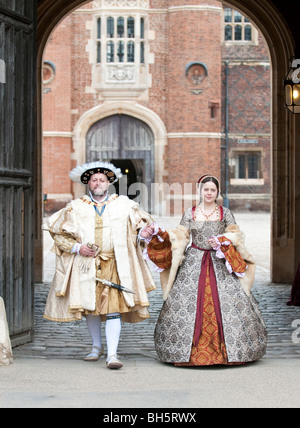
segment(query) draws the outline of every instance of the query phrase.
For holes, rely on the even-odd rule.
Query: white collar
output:
[[[89,190],[89,195],[92,201],[96,203],[104,202],[104,201],[108,200],[108,195],[109,197],[108,192],[106,195],[102,200],[98,201],[94,199],[90,191]]]

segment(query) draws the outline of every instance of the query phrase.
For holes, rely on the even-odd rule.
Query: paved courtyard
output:
[[[270,279],[270,215],[263,213],[241,213],[236,215],[236,219],[246,236],[246,245],[256,260],[257,264],[256,280],[253,293],[258,301],[269,332],[269,342],[265,359],[283,359],[298,358],[300,354],[300,330],[298,335],[297,329],[300,324],[300,307],[291,307],[286,304],[290,296],[291,284],[271,284]],[[50,236],[45,233],[44,248],[44,282],[35,285],[35,316],[34,339],[31,343],[14,348],[14,357],[21,358],[58,359],[80,359],[85,356],[91,345],[89,335],[85,321],[68,323],[61,323],[51,322],[43,319],[43,312],[55,265],[54,255],[50,250],[52,245]],[[157,290],[150,294],[150,308],[151,318],[137,325],[123,324],[119,352],[123,359],[133,356],[143,358],[157,359],[153,341],[153,334],[157,318],[163,302],[158,275],[154,274]],[[157,223],[166,228],[176,226],[180,218],[157,218]]]

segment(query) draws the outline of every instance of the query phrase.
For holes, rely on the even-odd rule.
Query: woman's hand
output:
[[[140,237],[146,238],[146,239],[151,237],[153,235],[154,231],[154,224],[150,224],[152,225],[149,225],[143,228],[140,235],[142,236]]]

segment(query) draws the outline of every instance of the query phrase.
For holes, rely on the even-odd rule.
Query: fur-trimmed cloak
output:
[[[184,226],[180,225],[175,229],[167,230],[171,242],[172,258],[172,264],[170,268],[166,269],[160,274],[161,284],[163,292],[163,299],[166,300],[169,294],[176,277],[178,270],[184,259],[184,254],[187,247],[190,242],[190,231]],[[245,245],[245,240],[243,232],[241,232],[238,225],[230,224],[225,230],[224,236],[231,241],[233,245],[247,264],[248,267],[244,277],[239,278],[241,285],[248,296],[250,296],[250,292],[253,286],[255,278],[256,263],[252,256],[247,249]]]
[[[53,236],[58,235],[64,238],[63,248],[55,243],[54,248],[56,255],[56,271],[47,300],[44,317],[49,320],[65,322],[81,319],[83,314],[86,310],[91,311],[95,310],[96,283],[95,278],[96,268],[94,259],[84,258],[79,255],[71,254],[71,249],[75,242],[84,243],[94,243],[95,235],[95,216],[97,215],[89,197],[85,196],[70,202],[65,208],[54,214],[44,222],[43,229],[49,231]],[[124,321],[131,322],[138,322],[149,317],[148,306],[149,306],[148,293],[156,288],[148,267],[143,257],[142,249],[137,241],[138,231],[144,226],[153,222],[151,218],[147,213],[140,210],[138,204],[126,197],[113,195],[109,200],[105,210],[105,223],[103,239],[104,251],[103,256],[106,257],[105,245],[112,246],[116,260],[118,275],[120,279],[120,284],[132,290],[135,294],[123,293],[127,305],[131,308],[131,312],[127,313]],[[81,269],[82,263],[87,263],[87,269]],[[107,251],[112,249],[107,247]]]

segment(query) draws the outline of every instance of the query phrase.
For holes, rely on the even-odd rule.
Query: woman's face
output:
[[[206,182],[208,183],[204,183],[201,190],[201,197],[203,202],[207,204],[214,203],[218,196],[218,190],[216,185],[212,182]]]

